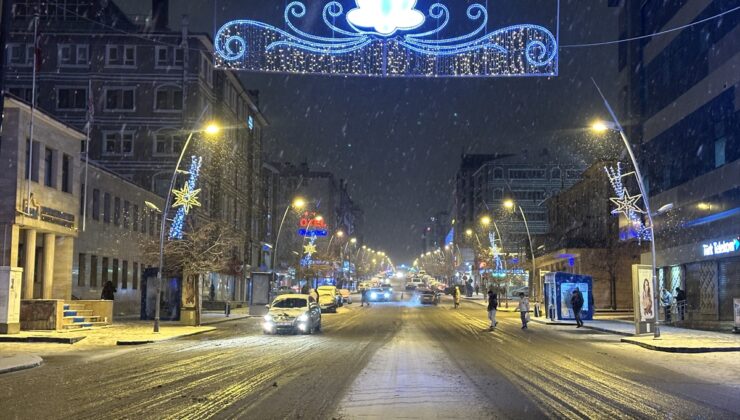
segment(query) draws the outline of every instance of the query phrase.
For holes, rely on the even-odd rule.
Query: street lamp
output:
[[[213,137],[221,131],[219,127],[215,122],[211,122],[199,130],[195,129],[191,130],[182,148],[172,175],[166,198],[165,205],[162,212],[162,218],[160,226],[159,263],[159,268],[157,274],[157,282],[155,308],[155,316],[153,328],[153,333],[158,333],[160,325],[160,303],[162,287],[162,273],[164,269],[164,246],[166,223],[167,215],[170,209],[172,194],[181,163],[189,145],[195,133],[199,131],[204,133],[208,136]],[[197,127],[207,110],[207,106],[203,110],[196,124]]]
[[[650,226],[650,233],[652,277],[653,292],[654,296],[653,307],[658,309],[658,288],[656,272],[656,249],[655,242],[654,225],[647,191],[644,185],[643,178],[637,161],[630,143],[622,126],[617,119],[616,115],[603,93],[594,79],[591,78],[608,111],[614,123],[599,121],[591,125],[594,131],[603,133],[609,130],[618,131],[632,162],[640,191],[645,205],[645,209]],[[655,317],[654,340],[660,337],[657,312],[655,312]]]
[[[536,264],[535,251],[534,249],[530,231],[526,217],[522,207],[518,205],[511,199],[508,199],[503,202],[503,206],[507,209],[512,210],[516,207],[518,208],[523,220],[527,234],[530,248],[530,251],[532,255],[532,284],[534,284],[534,278],[536,274]],[[541,281],[537,281],[540,296],[537,296],[537,299],[542,299],[543,292],[544,286]]]
[[[278,246],[281,232],[285,221],[290,209],[293,208],[299,210],[306,206],[306,201],[300,197],[296,197],[286,208],[284,213],[275,239],[275,243],[273,249],[273,257],[271,261],[271,271],[275,272],[274,271],[275,267],[275,262],[278,256]]]

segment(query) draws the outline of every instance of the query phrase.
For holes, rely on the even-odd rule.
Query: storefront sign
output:
[[[707,244],[702,244],[703,252],[703,256],[709,256],[725,254],[736,252],[740,251],[740,237],[730,241],[717,241]]]

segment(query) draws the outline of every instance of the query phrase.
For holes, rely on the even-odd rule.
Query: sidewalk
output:
[[[611,319],[597,319],[590,321],[585,321],[584,328],[625,336],[621,341],[627,343],[634,344],[651,350],[678,353],[696,353],[740,351],[740,335],[736,334],[696,330],[660,325],[661,338],[655,339],[652,334],[636,336],[633,323],[629,321],[623,321]],[[547,325],[575,326],[575,322],[567,321],[551,321],[545,318],[533,318],[531,321]]]
[[[43,360],[38,356],[30,354],[0,354],[0,374],[12,372],[36,367],[42,364]]]

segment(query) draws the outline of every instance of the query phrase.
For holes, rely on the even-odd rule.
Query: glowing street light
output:
[[[480,221],[482,225],[487,226],[491,224],[492,219],[488,216],[485,216],[481,217]]]
[[[221,129],[221,128],[216,122],[212,121],[205,126],[205,127],[203,131],[208,135],[210,136],[214,136],[220,133]]]
[[[594,132],[599,133],[603,133],[610,129],[609,125],[603,121],[599,120],[596,121],[591,124],[591,128]]]
[[[278,246],[281,233],[284,223],[289,212],[291,208],[298,210],[303,209],[306,205],[306,200],[301,197],[297,197],[293,199],[290,205],[287,206],[284,213],[275,239],[275,243],[272,252],[271,264],[271,269],[273,272],[275,268],[275,264],[278,254]]]

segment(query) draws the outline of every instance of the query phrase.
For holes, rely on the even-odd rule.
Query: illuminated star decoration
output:
[[[317,251],[316,246],[316,245],[312,243],[308,243],[310,244],[304,246],[304,254],[311,256]]]
[[[609,199],[617,207],[610,212],[614,215],[623,214],[627,219],[635,231],[638,241],[647,240],[651,240],[652,234],[651,227],[646,227],[641,215],[646,213],[637,203],[642,198],[641,194],[633,196],[629,194],[623,183],[623,178],[631,175],[635,175],[633,171],[624,175],[622,172],[621,162],[617,162],[617,168],[605,167],[605,170],[612,186],[617,196]]]
[[[495,267],[493,271],[493,275],[497,277],[505,277],[505,271],[501,257],[501,254],[498,247],[496,243],[496,237],[494,232],[489,232],[489,241],[491,245],[490,250],[494,263]]]
[[[427,10],[417,10],[417,0],[355,0],[356,7],[346,10],[340,1],[325,1],[321,15],[325,26],[317,33],[304,32],[295,21],[309,16],[303,0],[289,2],[284,10],[282,28],[253,20],[234,20],[223,25],[214,36],[216,66],[223,69],[296,74],[324,74],[384,77],[427,77],[558,76],[558,37],[545,27],[534,24],[516,24],[500,28],[489,28],[488,1],[470,4],[465,11],[466,25],[450,25],[454,29],[468,27],[464,33],[448,31],[448,25],[453,14],[442,0],[432,3]],[[553,0],[553,12],[560,0]],[[451,2],[458,9],[461,2]],[[460,9],[455,15],[463,15]]]
[[[317,237],[316,235],[311,235],[309,240],[309,244],[304,246],[304,255],[300,262],[302,266],[307,267],[313,263],[312,259],[312,255],[317,252],[316,246],[315,244]]]
[[[185,218],[192,207],[200,206],[197,196],[201,189],[196,189],[202,162],[202,157],[192,156],[189,171],[189,176],[188,180],[181,190],[172,191],[176,198],[173,208],[179,207],[170,228],[169,235],[170,239],[183,239],[183,230]]]

